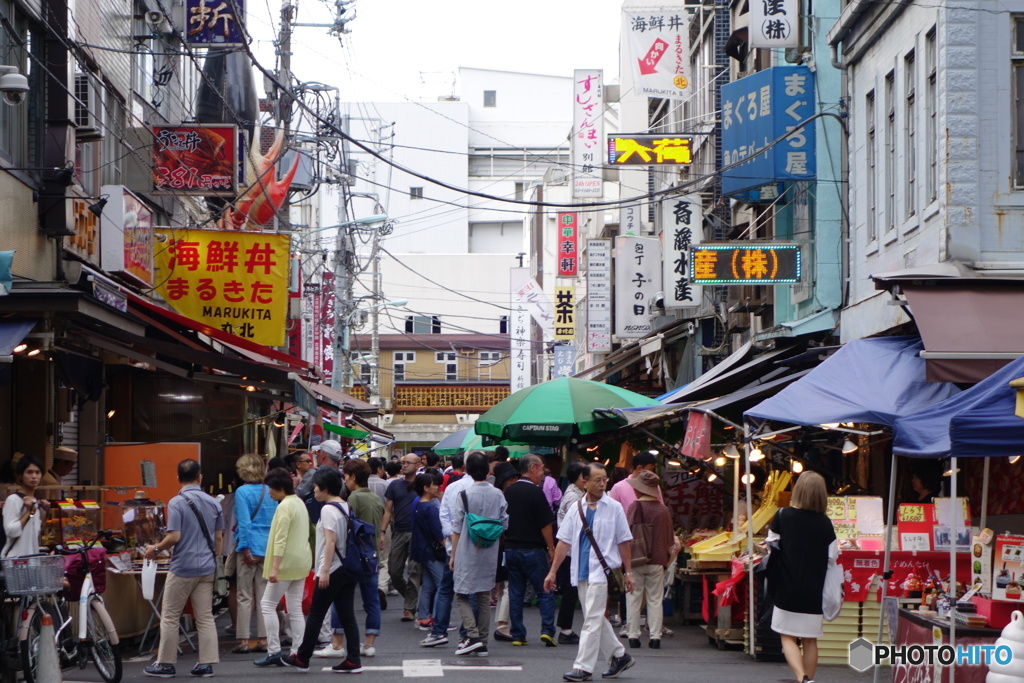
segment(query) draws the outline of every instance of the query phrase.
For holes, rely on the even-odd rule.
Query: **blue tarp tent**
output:
[[[966,391],[918,412],[900,418],[895,425],[893,452],[902,456],[922,458],[937,458],[949,455],[957,457],[989,457],[1021,455],[1024,450],[1024,419],[1015,415],[1016,390],[1009,386],[1009,381],[1024,377],[1024,357],[1020,357]]]
[[[928,383],[925,378],[925,361],[918,355],[925,347],[917,337],[888,337],[856,340],[849,342],[802,378],[743,414],[746,419],[765,420],[801,425],[813,425],[844,422],[861,422],[892,426],[899,417],[917,412],[960,393],[959,387],[948,383]]]

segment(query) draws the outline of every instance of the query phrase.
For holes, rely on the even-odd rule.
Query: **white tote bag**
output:
[[[157,561],[147,559],[144,560],[141,572],[141,585],[143,598],[150,601],[154,599],[157,568]]]
[[[833,621],[839,616],[843,601],[843,583],[844,573],[843,566],[830,561],[827,571],[824,584],[822,606],[824,619],[829,622]]]

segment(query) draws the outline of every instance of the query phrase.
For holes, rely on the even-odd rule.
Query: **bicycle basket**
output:
[[[63,589],[65,562],[63,556],[40,556],[12,557],[0,559],[0,565],[3,569],[7,593],[11,595],[34,595],[55,593]]]

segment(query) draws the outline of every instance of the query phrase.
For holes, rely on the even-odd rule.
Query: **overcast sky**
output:
[[[432,100],[452,93],[454,74],[462,66],[569,76],[575,68],[604,68],[606,82],[618,82],[618,37],[621,0],[591,0],[582,3],[569,0],[522,0],[508,4],[463,0],[434,3],[421,0],[357,0],[345,14],[357,13],[341,45],[322,28],[297,28],[293,42],[292,70],[299,80],[323,82],[341,88],[344,101],[402,101],[407,98]],[[257,42],[256,51],[265,67],[274,65],[274,49],[269,38],[277,29],[281,8],[270,2],[248,1],[249,27]],[[334,0],[307,0],[299,5],[299,23],[328,23],[334,11]]]

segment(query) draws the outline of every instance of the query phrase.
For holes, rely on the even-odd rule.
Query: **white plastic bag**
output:
[[[157,570],[157,562],[154,560],[145,559],[141,571],[141,584],[143,599],[152,601],[155,593],[155,586]]]
[[[839,616],[843,601],[843,585],[844,571],[842,566],[831,561],[830,560],[824,583],[822,608],[824,619],[829,622],[833,621]]]

